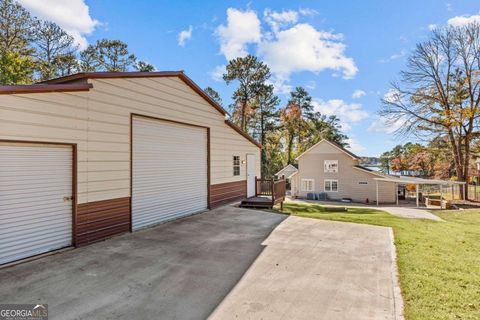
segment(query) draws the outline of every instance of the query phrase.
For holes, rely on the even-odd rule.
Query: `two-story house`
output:
[[[394,182],[377,181],[373,178],[385,177],[385,175],[368,169],[359,165],[359,157],[337,144],[324,139],[297,157],[298,165],[298,171],[292,178],[292,195],[298,197],[307,197],[307,193],[318,193],[325,192],[331,200],[350,199],[355,202],[367,202],[371,203],[377,200],[377,182],[378,184],[378,199],[383,203],[395,203],[396,199],[396,186]]]

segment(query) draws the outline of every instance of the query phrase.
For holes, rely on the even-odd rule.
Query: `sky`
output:
[[[460,0],[456,1],[426,0],[302,1],[214,1],[70,0],[19,0],[32,14],[40,18],[54,21],[72,35],[81,48],[102,38],[119,39],[127,43],[130,51],[140,59],[153,64],[157,70],[182,70],[202,88],[211,86],[220,93],[225,106],[230,105],[235,83],[228,86],[220,78],[229,59],[252,53],[267,63],[272,72],[271,81],[284,106],[293,87],[304,86],[312,96],[315,110],[327,115],[336,115],[340,118],[343,132],[349,136],[350,150],[361,156],[377,156],[398,144],[413,140],[395,135],[396,125],[386,126],[378,115],[382,99],[389,91],[391,82],[398,79],[399,72],[404,69],[409,55],[418,43],[426,40],[433,28],[449,25],[458,25],[480,20],[480,0]]]

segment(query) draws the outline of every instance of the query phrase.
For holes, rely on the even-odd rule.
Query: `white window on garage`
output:
[[[240,176],[240,156],[233,156],[233,175],[236,176]]]
[[[302,191],[314,191],[314,179],[301,179],[301,185]]]
[[[338,171],[338,160],[324,160],[324,172],[327,173],[337,173]]]
[[[325,192],[337,192],[338,190],[338,180],[326,179],[324,181],[324,188]]]

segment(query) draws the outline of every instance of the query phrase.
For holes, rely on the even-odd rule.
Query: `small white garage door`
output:
[[[207,199],[208,195],[207,178],[207,129],[199,127],[152,119],[140,118],[133,118],[132,149],[132,229],[136,230],[159,223],[193,214],[207,209]]]
[[[0,144],[0,264],[6,263],[65,247],[71,246],[72,236],[72,151],[70,146]]]

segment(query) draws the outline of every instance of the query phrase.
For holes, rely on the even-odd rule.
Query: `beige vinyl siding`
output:
[[[282,175],[286,177],[286,178],[293,174],[294,173],[298,171],[296,168],[290,165],[288,166],[287,166],[278,172],[276,175],[280,178],[282,177]]]
[[[260,171],[260,149],[224,123],[225,117],[176,76],[167,78],[142,78],[88,79],[94,86],[89,92],[42,93],[0,96],[0,139],[77,143],[78,157],[78,203],[82,203],[130,196],[130,114],[134,113],[203,126],[210,128],[210,140],[211,184],[246,180],[246,164],[241,164],[241,176],[233,176],[233,155],[239,155],[242,162],[246,162],[246,154],[251,153],[257,156],[257,176]]]
[[[308,192],[301,191],[301,179],[314,179],[315,188],[314,192],[325,192],[324,187],[324,179],[338,180],[338,192],[326,192],[331,199],[335,199],[350,198],[355,201],[360,202],[365,202],[367,198],[371,202],[376,201],[376,182],[374,178],[379,176],[374,174],[354,167],[359,162],[345,153],[326,142],[322,142],[314,148],[300,157],[298,160],[299,166],[299,172],[296,176],[295,182],[298,196],[305,198]],[[379,196],[380,202],[386,202],[391,203],[395,202],[395,184],[387,182],[379,182]],[[324,160],[338,160],[338,173],[324,173]],[[367,184],[360,184],[360,182],[367,182]]]

